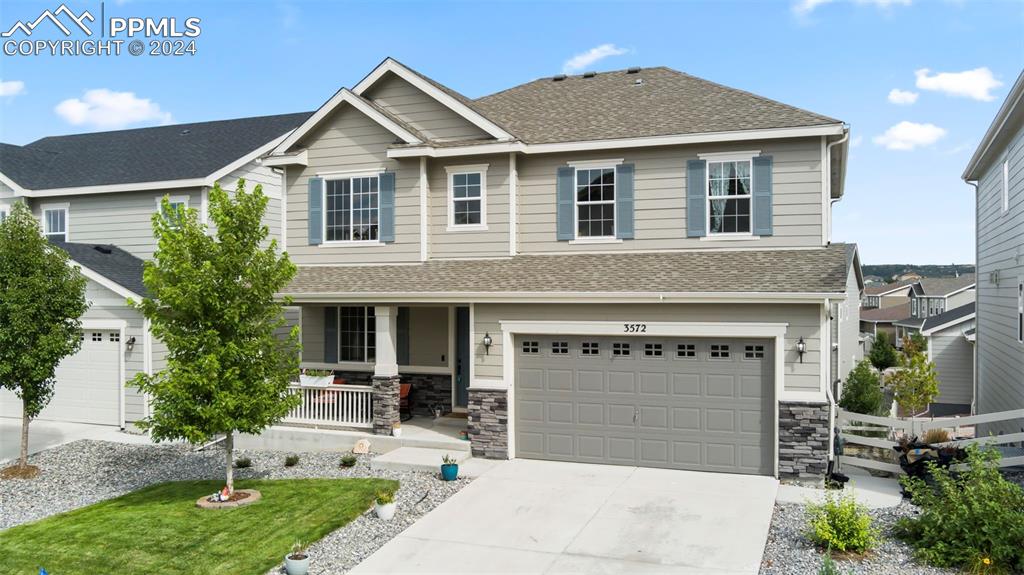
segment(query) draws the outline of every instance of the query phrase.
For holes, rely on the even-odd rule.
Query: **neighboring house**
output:
[[[263,164],[285,169],[285,247],[300,271],[286,293],[301,308],[302,365],[334,370],[348,381],[374,385],[374,431],[388,434],[397,419],[398,381],[413,383],[414,411],[467,412],[473,453],[479,456],[531,458],[788,476],[821,476],[829,447],[829,390],[858,360],[859,301],[863,284],[855,245],[831,244],[831,206],[843,196],[848,132],[842,122],[662,67],[544,78],[473,100],[389,58],[351,89],[342,88],[267,156]]]
[[[861,333],[870,335],[873,340],[880,333],[885,333],[891,343],[895,344],[896,338],[896,329],[895,322],[905,319],[910,315],[910,302],[882,308],[861,309],[860,315]]]
[[[865,287],[870,286],[887,283],[883,277],[875,275],[865,275],[864,278]]]
[[[966,274],[958,277],[948,278],[923,278],[913,284],[910,294],[910,316],[896,322],[898,347],[902,346],[902,339],[912,333],[921,331],[922,325],[926,319],[975,301],[975,292],[976,282],[974,274]]]
[[[909,303],[912,286],[916,281],[903,281],[878,285],[867,285],[864,290],[864,295],[861,302],[862,309],[886,308]]]
[[[178,205],[197,209],[202,220],[207,221],[207,194],[215,181],[230,190],[243,177],[251,188],[259,183],[270,198],[265,222],[273,237],[281,237],[281,174],[262,164],[260,158],[310,115],[306,113],[43,138],[25,146],[0,144],[0,218],[18,201],[27,203],[40,220],[46,237],[67,251],[88,280],[86,297],[91,305],[82,319],[83,343],[81,350],[61,363],[56,372],[56,394],[39,418],[125,426],[146,416],[146,399],[128,383],[136,373],[157,371],[164,366],[165,348],[151,337],[145,318],[127,304],[127,298],[140,299],[144,294],[141,265],[156,249],[151,220],[165,194]],[[21,416],[21,403],[12,393],[0,391],[0,416]]]
[[[924,277],[915,272],[906,272],[897,275],[893,280],[897,282],[918,281]]]
[[[1024,101],[1024,72],[1017,80],[965,169],[963,179],[976,187],[976,238],[978,283],[976,342],[977,364],[977,412],[985,413],[1024,408]],[[979,433],[1024,433],[1024,418],[982,425]]]
[[[972,302],[926,319],[921,328],[921,333],[926,339],[928,357],[935,365],[939,388],[939,394],[936,401],[929,406],[929,413],[933,416],[962,415],[971,413],[974,399],[974,350],[975,304]]]

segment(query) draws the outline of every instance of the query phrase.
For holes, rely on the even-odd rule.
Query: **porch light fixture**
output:
[[[803,357],[806,352],[806,344],[802,336],[801,336],[798,341],[796,345],[797,352],[799,356],[800,363],[803,363]]]
[[[136,340],[135,336],[131,336],[126,342],[126,349],[129,353],[133,350]]]
[[[485,347],[485,355],[488,354],[490,346],[492,345],[493,341],[488,331],[482,339],[483,346]]]

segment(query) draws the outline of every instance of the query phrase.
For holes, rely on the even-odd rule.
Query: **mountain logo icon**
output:
[[[79,17],[63,3],[54,11],[46,10],[32,22],[27,23],[20,21],[15,22],[7,32],[0,33],[0,37],[9,38],[19,31],[26,36],[31,36],[34,30],[45,21],[49,21],[63,32],[65,36],[72,36],[72,30],[60,20],[60,16],[65,16],[87,35],[93,35],[91,30],[84,21],[95,22],[94,16],[86,9]]]

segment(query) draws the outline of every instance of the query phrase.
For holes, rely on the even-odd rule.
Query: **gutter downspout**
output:
[[[831,244],[832,238],[832,206],[836,203],[841,200],[841,197],[833,199],[831,195],[832,187],[831,156],[831,151],[832,147],[845,142],[849,139],[850,132],[849,128],[845,128],[842,138],[826,145],[825,164],[826,162],[826,180],[825,185],[827,189],[828,207],[827,221],[826,223],[828,232],[827,237],[828,244]]]
[[[827,461],[829,462],[827,468],[829,471],[833,471],[834,459],[835,430],[836,414],[836,403],[832,391],[831,374],[832,366],[832,353],[830,337],[833,319],[831,312],[831,300],[826,298],[824,303],[826,315],[828,320],[827,325],[827,334],[824,334],[828,343],[828,353],[826,357],[826,383],[825,390],[829,408],[829,424]]]
[[[972,390],[971,415],[976,415],[978,412],[978,389],[979,380],[978,367],[978,354],[980,339],[980,314],[977,313],[977,290],[976,288],[975,303],[976,308],[975,317],[975,340],[972,346],[972,352],[973,362],[972,371],[973,375]],[[978,204],[979,182],[975,181],[971,181],[964,179],[966,183],[974,188],[975,206],[975,278],[977,283],[980,277],[979,262],[978,233],[979,225]]]

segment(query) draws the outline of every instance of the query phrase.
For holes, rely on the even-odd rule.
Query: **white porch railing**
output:
[[[890,450],[897,445],[897,430],[912,436],[922,437],[928,429],[950,429],[955,430],[962,427],[1008,420],[1024,419],[1024,409],[1006,411],[963,417],[937,418],[910,418],[902,419],[853,413],[840,408],[837,409],[836,422],[840,437],[848,444],[862,445]],[[1024,433],[1011,433],[997,436],[979,437],[950,441],[939,445],[962,447],[970,444],[995,445],[1024,441]],[[837,459],[842,464],[902,474],[902,469],[896,464],[867,458],[845,455],[840,455]],[[1006,467],[1024,465],[1024,456],[1002,457],[999,467]],[[863,434],[870,433],[884,437],[870,437]]]
[[[356,385],[305,386],[295,384],[290,387],[291,393],[300,395],[303,401],[283,419],[283,423],[293,423],[330,426],[368,428],[372,427],[372,386]]]

